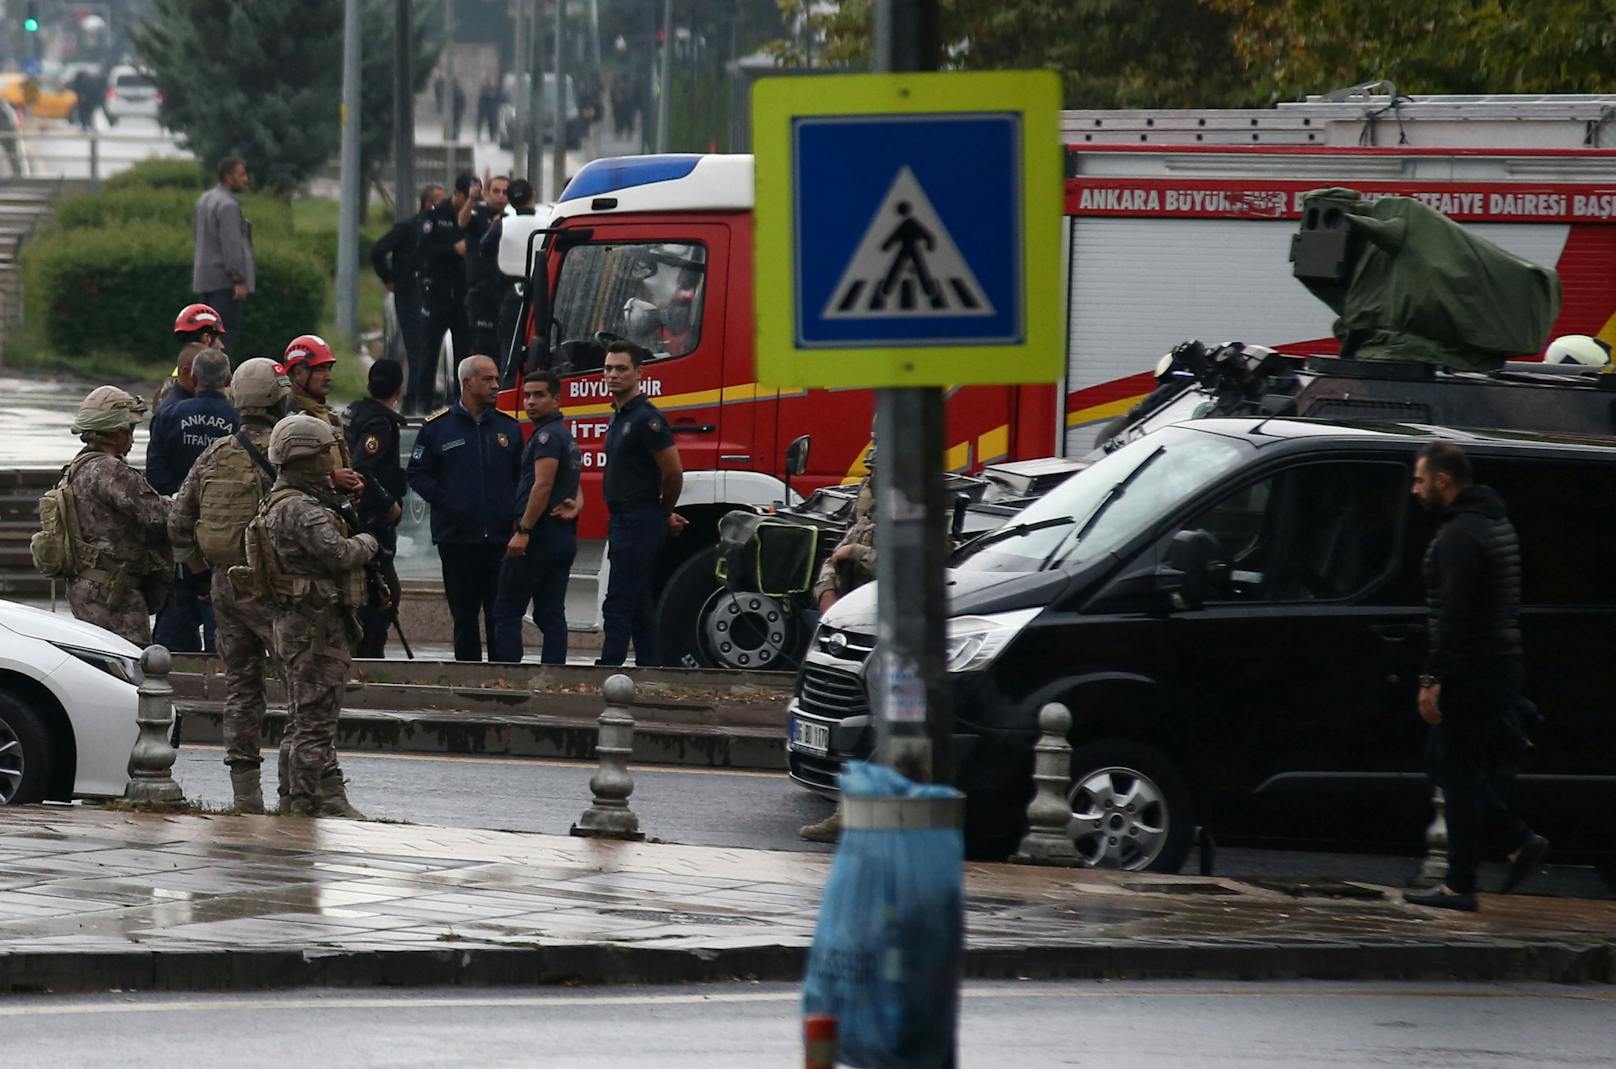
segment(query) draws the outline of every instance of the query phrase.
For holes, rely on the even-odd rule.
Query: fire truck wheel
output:
[[[663,663],[671,666],[753,670],[792,670],[798,665],[801,624],[788,601],[755,592],[731,592],[714,574],[719,549],[715,546],[697,552],[674,571],[663,590],[659,615],[659,653]]]

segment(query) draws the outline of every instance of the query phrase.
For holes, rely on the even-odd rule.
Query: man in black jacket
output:
[[[347,411],[346,432],[355,470],[364,477],[364,489],[359,504],[360,529],[375,536],[379,546],[378,556],[393,607],[397,607],[400,589],[394,561],[398,523],[402,515],[402,502],[408,488],[400,459],[400,432],[405,419],[395,410],[403,389],[404,375],[402,367],[392,360],[377,360],[368,371],[368,396],[352,403]],[[385,656],[386,637],[395,610],[367,603],[359,612],[363,633],[356,656],[377,658]]]
[[[1449,836],[1449,866],[1444,884],[1428,892],[1405,894],[1405,901],[1418,905],[1474,912],[1478,865],[1489,836],[1508,846],[1511,866],[1500,893],[1513,891],[1539,867],[1549,844],[1512,813],[1504,800],[1526,742],[1522,721],[1523,657],[1518,615],[1521,593],[1520,544],[1501,497],[1489,487],[1473,485],[1470,461],[1457,445],[1439,442],[1423,447],[1416,463],[1413,491],[1423,506],[1441,513],[1441,524],[1423,559],[1429,612],[1427,660],[1419,682],[1418,714],[1431,726],[1430,764],[1444,792]]]

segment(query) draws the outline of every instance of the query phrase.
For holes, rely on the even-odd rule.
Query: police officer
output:
[[[353,469],[353,462],[340,416],[329,407],[328,401],[335,355],[328,343],[318,336],[310,334],[296,337],[287,345],[282,362],[292,386],[292,402],[297,411],[322,420],[333,429],[335,467],[331,474],[331,483],[344,492],[358,494],[364,490],[363,480]]]
[[[167,497],[175,494],[199,457],[214,439],[234,434],[239,425],[238,411],[223,391],[232,383],[229,357],[220,350],[205,349],[195,355],[192,369],[197,391],[192,397],[167,404],[153,419],[146,474],[153,488]],[[178,564],[175,585],[154,626],[154,641],[175,652],[213,652],[215,637],[215,617],[208,600],[211,580],[199,562]]]
[[[227,569],[245,562],[244,532],[277,477],[267,458],[271,431],[283,414],[291,389],[280,366],[266,358],[245,360],[233,377],[233,393],[242,421],[237,434],[215,439],[195,462],[176,496],[167,524],[176,555],[183,563],[199,559],[211,572],[211,604],[216,619],[218,652],[223,666],[225,693],[223,732],[235,806],[243,814],[265,813],[260,780],[260,741],[265,708],[265,665],[274,648],[272,608],[266,600],[237,599]],[[283,795],[287,788],[284,768],[279,782]]]
[[[518,421],[496,409],[500,378],[491,357],[472,356],[461,362],[458,373],[462,398],[451,407],[429,418],[422,427],[406,472],[409,486],[430,505],[432,537],[442,564],[445,593],[453,621],[455,659],[479,662],[483,650],[478,620],[482,616],[491,647],[494,636],[493,614],[501,563],[515,520],[514,506],[523,448]]]
[[[363,817],[348,801],[334,743],[342,696],[351,669],[351,648],[359,630],[352,614],[363,599],[363,568],[379,549],[373,535],[349,531],[337,510],[330,490],[337,436],[328,422],[298,413],[281,421],[270,435],[269,458],[279,472],[261,522],[272,585],[269,595],[276,608],[274,631],[276,651],[287,672],[289,703],[286,768],[291,816]]]
[[[521,479],[514,502],[519,518],[502,562],[495,608],[490,660],[514,662],[522,661],[522,618],[531,602],[534,620],[543,636],[542,660],[547,664],[565,664],[567,656],[566,588],[576,553],[576,519],[584,503],[579,485],[580,452],[566,425],[559,403],[560,380],[552,371],[538,371],[523,381],[524,404],[533,428],[521,459]]]
[[[462,209],[461,216],[466,242],[464,255],[466,295],[465,312],[470,333],[471,352],[492,356],[496,351],[495,329],[500,294],[498,266],[491,266],[481,254],[481,244],[495,222],[501,218],[508,204],[509,179],[502,174],[489,179],[482,198],[469,201]]]
[[[421,332],[424,326],[421,308],[421,283],[418,276],[420,250],[417,246],[422,219],[445,196],[442,185],[428,185],[421,190],[419,211],[410,219],[401,219],[370,248],[370,265],[386,290],[393,295],[393,311],[398,317],[398,333],[404,352],[404,362],[413,369],[421,343]]]
[[[179,387],[178,400],[194,395],[195,384],[191,374],[191,363],[196,353],[204,349],[219,349],[226,334],[221,315],[208,304],[194,303],[183,308],[174,320],[174,334],[182,343],[172,375],[159,388],[154,398],[152,408],[155,415]]]
[[[113,631],[140,647],[151,643],[149,616],[164,599],[173,571],[166,528],[170,502],[154,491],[145,478],[125,461],[133,442],[133,428],[145,412],[144,402],[111,385],[96,388],[83,400],[71,429],[86,445],[66,470],[65,478],[73,491],[80,571],[68,582],[67,595],[74,617]]]
[[[368,601],[359,613],[364,633],[356,653],[360,657],[384,657],[388,629],[399,597],[399,584],[394,561],[398,523],[402,514],[402,502],[408,488],[400,461],[400,432],[405,420],[396,410],[403,387],[403,370],[396,362],[381,360],[373,364],[368,372],[367,396],[351,404],[347,411],[347,440],[356,470],[365,482],[359,505],[360,528],[376,537],[380,547],[379,555],[391,605],[386,607]]]
[[[671,430],[664,417],[640,390],[640,368],[650,352],[633,343],[620,340],[609,344],[603,370],[604,384],[613,397],[614,414],[607,431],[603,492],[610,515],[608,531],[609,573],[607,591],[603,604],[604,636],[600,665],[623,665],[632,638],[638,666],[657,666],[652,566],[668,535],[682,532],[687,520],[674,511],[682,489],[682,468]]]
[[[495,347],[491,353],[501,365],[507,382],[515,381],[514,368],[522,362],[511,357],[527,283],[525,279],[506,275],[499,269],[499,251],[504,235],[504,218],[494,220],[477,251],[484,262],[484,276],[492,281],[497,309]],[[518,177],[508,184],[508,197],[512,213],[519,216],[530,216],[536,213],[536,193],[531,183]]]
[[[459,212],[469,202],[476,181],[470,174],[462,174],[457,178],[454,191],[447,200],[439,201],[422,221],[418,233],[418,259],[425,314],[416,401],[425,411],[438,405],[436,389],[439,355],[445,333],[451,336],[453,359],[455,367],[471,352],[469,334],[465,316],[465,236],[459,225]]]

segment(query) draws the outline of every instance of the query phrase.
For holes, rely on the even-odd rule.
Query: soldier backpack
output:
[[[69,465],[60,481],[39,499],[40,530],[31,536],[30,551],[36,570],[50,578],[75,578],[87,564],[88,548],[81,537],[76,506],[71,485],[71,477],[92,454],[77,458]]]
[[[240,448],[223,450],[210,477],[202,485],[195,534],[197,547],[209,564],[216,567],[241,564],[247,561],[245,533],[265,496],[265,483],[259,472],[268,467],[243,431],[234,436]],[[269,469],[269,482],[273,484],[273,469]]]

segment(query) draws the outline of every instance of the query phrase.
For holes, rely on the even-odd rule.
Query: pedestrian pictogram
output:
[[[911,169],[905,165],[898,172],[822,313],[827,320],[899,316],[992,316],[995,310]]]
[[[1052,73],[963,72],[763,79],[754,90],[757,365],[760,382],[784,386],[908,386],[1051,381],[1061,374],[1061,147],[1058,117],[1060,84]]]

